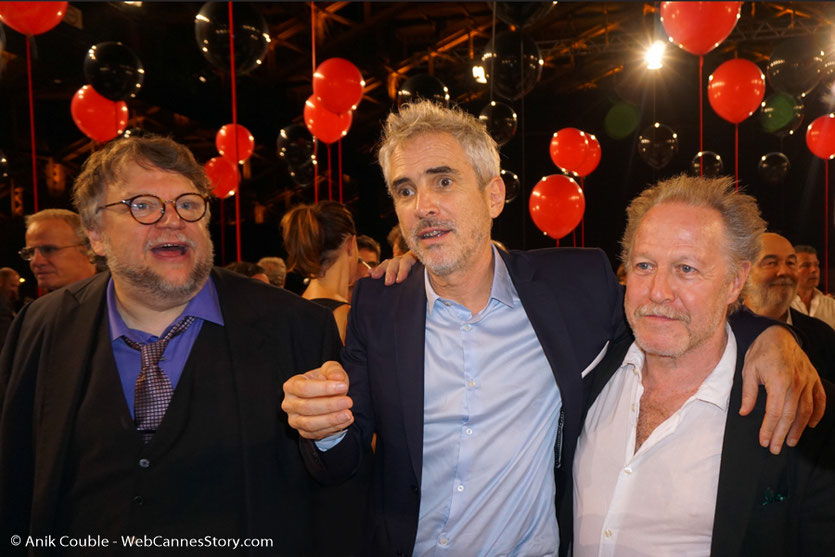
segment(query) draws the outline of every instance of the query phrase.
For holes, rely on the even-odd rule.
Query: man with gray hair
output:
[[[388,287],[382,281],[360,280],[356,285],[342,358],[345,371],[335,362],[286,381],[283,407],[305,441],[301,446],[309,470],[321,481],[341,481],[354,472],[377,434],[368,553],[376,555],[554,555],[567,553],[572,530],[570,514],[556,519],[557,500],[569,493],[571,463],[582,420],[584,393],[583,370],[594,366],[610,344],[628,336],[620,289],[606,257],[600,250],[505,251],[494,248],[490,236],[492,222],[506,204],[497,145],[474,116],[425,101],[401,107],[387,119],[379,159],[405,241],[421,262],[403,283]],[[781,338],[790,337],[785,331],[771,331]]]
[[[318,541],[311,534],[318,489],[303,467],[295,434],[280,414],[277,387],[294,373],[337,357],[341,343],[331,313],[290,293],[213,266],[213,251],[208,228],[211,184],[187,147],[161,137],[132,137],[112,141],[89,157],[74,185],[74,201],[96,254],[106,255],[110,271],[73,284],[62,291],[46,295],[24,308],[13,324],[0,363],[0,554],[27,550],[27,543],[12,547],[19,536],[85,539],[94,535],[119,546],[106,553],[128,552],[119,540],[139,538],[135,546],[180,548],[183,540],[207,553],[243,552],[244,542],[266,555],[315,555]]]
[[[646,190],[628,205],[622,257],[626,271],[625,310],[635,341],[616,343],[595,371],[588,412],[578,444],[574,466],[574,556],[705,555],[825,555],[835,543],[835,418],[830,410],[815,429],[805,433],[799,444],[776,457],[750,441],[766,411],[760,400],[752,414],[742,417],[735,411],[743,397],[742,364],[743,350],[727,319],[740,305],[739,296],[760,247],[765,226],[753,197],[735,192],[730,178],[700,178],[681,175]],[[833,385],[824,381],[824,390],[832,397]]]
[[[286,263],[281,257],[263,257],[256,263],[263,269],[272,285],[283,288],[285,283],[286,275]]]
[[[835,300],[818,289],[821,277],[820,272],[820,264],[816,249],[808,245],[796,245],[794,248],[797,256],[798,264],[797,268],[798,282],[797,293],[791,304],[792,308],[804,314],[822,320],[835,330]]]
[[[19,251],[20,256],[28,262],[41,290],[52,291],[77,281],[93,276],[96,271],[89,242],[78,214],[65,209],[46,209],[25,217],[26,232],[25,236],[26,246]]]

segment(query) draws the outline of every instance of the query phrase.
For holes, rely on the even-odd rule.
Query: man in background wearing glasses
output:
[[[20,257],[28,262],[40,288],[44,291],[53,291],[79,280],[93,276],[96,272],[96,266],[91,261],[91,253],[88,240],[83,228],[78,214],[65,209],[46,209],[25,217],[26,231],[25,237],[26,246],[19,251]]]
[[[205,550],[238,548],[244,538],[265,538],[257,548],[258,554],[305,555],[315,553],[310,528],[315,487],[305,471],[297,447],[297,439],[279,408],[282,383],[292,375],[337,357],[341,343],[330,312],[286,292],[213,267],[213,250],[208,228],[210,182],[187,148],[165,138],[131,138],[114,141],[89,157],[74,185],[74,202],[95,253],[106,256],[110,270],[39,299],[22,310],[12,328],[0,360],[0,554],[19,549],[8,545],[13,536],[98,537],[118,541],[125,537],[190,540]]]

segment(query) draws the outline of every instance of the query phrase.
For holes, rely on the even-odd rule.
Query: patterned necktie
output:
[[[162,420],[173,393],[173,388],[169,379],[158,364],[170,340],[185,330],[191,325],[195,318],[190,315],[181,320],[170,329],[166,335],[155,342],[146,344],[139,344],[123,335],[124,342],[130,347],[140,351],[142,364],[141,371],[135,383],[135,402],[134,407],[136,428],[141,434],[145,443],[149,442]]]

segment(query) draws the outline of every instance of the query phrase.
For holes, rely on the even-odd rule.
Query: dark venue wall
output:
[[[237,121],[254,136],[254,152],[243,166],[239,190],[242,260],[284,254],[278,224],[289,206],[314,201],[313,170],[303,116],[312,88],[314,34],[316,64],[337,56],[347,59],[360,71],[365,84],[348,132],[341,141],[342,196],[355,216],[358,231],[378,239],[387,251],[385,237],[396,219],[374,156],[382,121],[404,96],[445,96],[476,116],[493,100],[510,107],[517,117],[515,132],[491,120],[501,140],[502,167],[520,177],[520,192],[494,224],[494,236],[510,248],[538,248],[557,243],[538,229],[529,214],[528,197],[540,177],[560,173],[548,153],[553,133],[570,126],[595,135],[601,147],[601,161],[584,180],[585,208],[583,230],[562,238],[559,245],[601,246],[615,262],[627,202],[642,188],[658,179],[689,171],[699,148],[699,57],[670,43],[661,19],[662,3],[624,2],[495,3],[481,2],[323,2],[309,3],[235,2]],[[94,77],[84,65],[91,46],[119,42],[140,61],[143,72],[141,86],[126,93],[128,130],[164,134],[188,145],[202,164],[217,156],[216,133],[233,119],[227,33],[229,5],[176,2],[70,2],[58,24],[30,40],[37,161],[38,208],[69,207],[72,180],[97,142],[73,120],[73,96]],[[768,113],[758,110],[739,124],[739,183],[758,200],[770,227],[797,243],[812,244],[823,254],[826,214],[824,161],[810,152],[806,142],[806,126],[835,107],[832,21],[835,5],[825,2],[744,2],[727,38],[703,56],[704,148],[721,156],[725,174],[734,175],[734,125],[719,117],[708,102],[708,76],[734,57],[749,60],[766,75],[764,99]],[[30,272],[15,253],[23,244],[23,214],[34,212],[26,40],[12,17],[0,36],[0,150],[8,162],[0,164],[0,264],[13,266],[34,285]],[[234,200],[213,201],[211,227],[220,264],[236,259]],[[665,164],[653,169],[639,153],[640,135],[657,121],[676,133],[677,149],[655,153]],[[339,197],[339,142],[328,145],[318,142],[319,198]],[[667,43],[662,68],[648,71],[643,54],[654,39]],[[118,83],[91,82],[114,97]],[[472,70],[483,65],[488,83],[478,83]],[[762,169],[762,156],[782,152],[790,164],[774,155]],[[495,72],[485,61],[496,60]]]

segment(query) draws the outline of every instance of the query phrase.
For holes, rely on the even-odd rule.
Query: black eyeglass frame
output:
[[[186,192],[171,200],[165,200],[158,196],[151,194],[141,194],[98,207],[96,213],[106,208],[119,205],[123,205],[127,206],[132,217],[137,222],[144,225],[152,225],[158,223],[165,215],[167,204],[171,203],[177,216],[183,221],[192,223],[197,222],[204,218],[208,210],[210,196],[194,192]],[[151,197],[160,201],[161,207],[157,218],[150,222],[144,222],[138,219],[133,211],[133,202],[140,197]],[[202,199],[204,203],[203,211],[199,217],[194,219],[185,218],[179,211],[177,204],[179,200],[186,196],[196,196]]]

